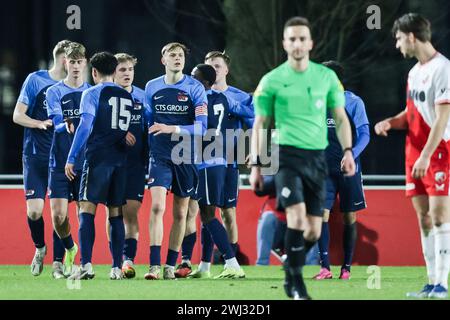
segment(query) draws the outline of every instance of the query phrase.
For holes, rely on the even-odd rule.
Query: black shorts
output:
[[[107,206],[121,206],[126,204],[125,194],[126,182],[126,167],[122,165],[113,166],[113,165],[108,166],[104,165],[90,165],[87,159],[84,164],[83,169],[80,186],[79,201],[88,201],[96,204],[101,203]]]
[[[325,209],[331,210],[336,199],[337,194],[339,194],[340,211],[343,213],[354,212],[364,209],[366,205],[363,188],[361,172],[357,172],[354,176],[348,177],[345,176],[341,173],[333,173],[328,176],[326,186],[326,194]]]
[[[322,217],[326,191],[325,184],[328,171],[324,151],[320,150],[309,150],[301,149],[290,146],[280,146],[279,159],[279,170],[275,177],[276,190],[277,194],[277,206],[280,208],[286,208],[293,205],[305,202],[307,214]]]

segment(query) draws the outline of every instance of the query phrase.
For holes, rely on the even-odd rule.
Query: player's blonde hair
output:
[[[222,58],[227,66],[228,67],[230,67],[231,62],[231,58],[225,53],[225,49],[223,52],[219,51],[211,51],[207,53],[204,60],[205,62],[210,59],[218,58]]]
[[[63,41],[59,41],[55,46],[53,50],[53,58],[56,59],[57,57],[58,56],[65,53],[66,46],[67,48],[71,42],[70,40],[61,40]]]
[[[132,63],[134,67],[136,65],[138,61],[137,58],[129,54],[125,53],[117,53],[113,56],[115,56],[119,64],[121,63],[128,62],[128,61]]]
[[[162,57],[167,52],[169,52],[177,48],[181,48],[184,52],[185,56],[186,55],[189,53],[189,49],[183,44],[176,42],[171,42],[173,43],[169,43],[164,46],[161,51]]]
[[[86,51],[85,47],[81,44],[76,42],[71,42],[65,49],[65,57],[69,59],[82,59],[86,58]]]

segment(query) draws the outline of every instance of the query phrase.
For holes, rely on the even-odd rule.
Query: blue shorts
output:
[[[126,204],[125,198],[126,178],[126,166],[107,166],[103,165],[97,166],[90,166],[87,160],[84,163],[81,180],[79,197],[80,201],[88,201],[96,204],[101,203],[107,206],[121,206]]]
[[[49,165],[49,159],[36,158],[24,155],[22,156],[24,188],[26,200],[33,199],[45,199],[46,194],[48,185]]]
[[[176,165],[169,160],[163,159],[150,158],[149,167],[149,188],[157,186],[163,187],[180,197],[189,197],[194,196],[198,185],[198,174],[196,166],[193,164],[184,164]]]
[[[82,174],[82,170],[75,171],[76,175],[75,179],[72,181],[69,180],[65,174],[65,171],[61,169],[54,169],[50,168],[49,179],[49,186],[48,195],[50,199],[62,198],[71,201],[79,201],[80,183]]]
[[[145,186],[145,167],[140,164],[135,164],[126,166],[126,191],[125,196],[126,200],[134,200],[142,202],[143,201]]]
[[[365,196],[364,195],[361,171],[350,177],[346,177],[342,174],[338,173],[330,173],[326,181],[326,194],[325,209],[331,210],[336,199],[337,194],[339,194],[340,207],[340,211],[344,213],[358,211],[366,208]]]
[[[197,194],[199,205],[210,205],[218,207],[223,207],[225,199],[224,194],[226,171],[226,167],[220,165],[218,166],[204,168],[199,170],[199,184]]]
[[[224,188],[224,203],[222,208],[232,208],[237,206],[238,193],[239,189],[239,169],[232,166],[234,165],[228,165],[226,168],[226,174]]]

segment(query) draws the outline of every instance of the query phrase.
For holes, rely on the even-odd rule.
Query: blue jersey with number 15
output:
[[[127,148],[125,138],[130,124],[133,105],[133,100],[131,94],[116,84],[111,82],[102,82],[83,92],[80,106],[81,114],[85,113],[90,114],[95,118],[93,123],[92,130],[87,141],[86,148],[86,159],[90,164],[117,165],[122,165],[126,164],[127,154]]]

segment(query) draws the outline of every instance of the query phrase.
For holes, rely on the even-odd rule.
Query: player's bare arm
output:
[[[15,107],[15,109],[13,115],[13,122],[22,126],[30,128],[35,128],[45,130],[47,130],[47,128],[52,126],[52,121],[49,119],[42,121],[30,118],[26,113],[28,106],[22,103],[23,102],[18,102]]]
[[[419,158],[418,158],[413,167],[412,174],[413,178],[420,178],[424,177],[428,168],[430,164],[430,160],[432,155],[441,141],[444,134],[445,129],[449,120],[450,110],[450,104],[440,104],[435,106],[436,118],[433,124],[425,146],[422,151]]]
[[[338,137],[340,143],[344,151],[344,155],[341,162],[341,168],[346,176],[353,176],[356,169],[352,151],[351,152],[352,143],[352,139],[351,128],[350,123],[346,114],[344,107],[337,107],[331,109],[331,113],[334,120],[336,124],[336,133]]]
[[[251,140],[251,146],[250,165],[252,165],[251,173],[249,181],[253,190],[260,190],[263,185],[263,179],[261,173],[260,167],[256,163],[259,158],[262,149],[263,143],[267,142],[265,131],[260,129],[267,129],[271,123],[272,117],[256,116],[253,128],[253,132]]]
[[[168,125],[161,123],[157,123],[155,122],[149,129],[149,133],[154,133],[155,137],[156,136],[163,133],[168,134],[176,133],[177,131],[177,126],[172,125]]]
[[[406,109],[401,112],[393,117],[387,118],[377,123],[376,124],[374,128],[376,134],[382,136],[388,136],[388,131],[392,129],[401,130],[406,130],[408,127]]]

